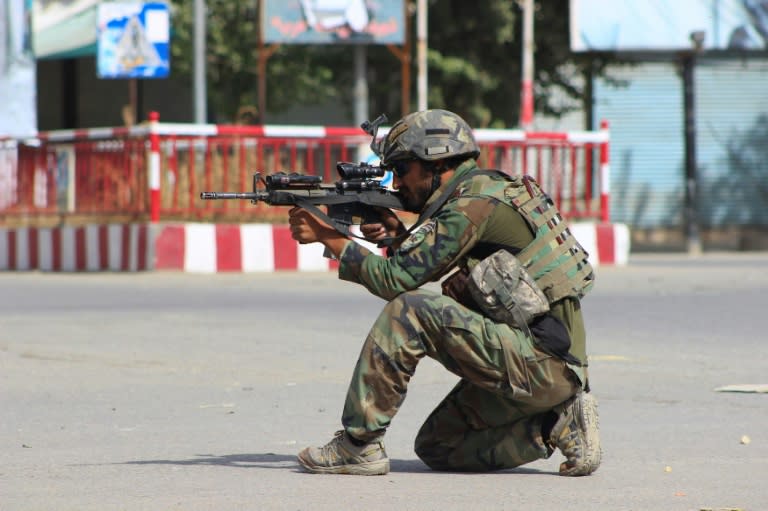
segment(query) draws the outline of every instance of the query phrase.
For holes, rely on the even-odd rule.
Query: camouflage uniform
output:
[[[575,394],[585,381],[585,338],[578,298],[569,297],[553,304],[551,313],[567,330],[572,358],[569,363],[540,349],[536,341],[519,330],[491,320],[447,296],[418,288],[431,281],[438,281],[456,267],[466,265],[473,249],[487,242],[524,247],[534,239],[528,226],[512,205],[499,202],[495,197],[469,191],[483,188],[472,184],[487,177],[466,177],[476,166],[475,160],[469,159],[428,199],[427,208],[453,180],[465,180],[429,222],[414,232],[390,257],[382,257],[355,243],[348,243],[340,257],[339,278],[362,284],[372,293],[389,301],[368,334],[351,380],[341,421],[348,434],[366,442],[380,439],[405,398],[409,381],[422,357],[430,356],[462,379],[429,416],[416,437],[415,451],[433,469],[482,471],[509,468],[551,455],[542,435],[543,414]],[[507,181],[497,177],[497,186],[506,186]]]

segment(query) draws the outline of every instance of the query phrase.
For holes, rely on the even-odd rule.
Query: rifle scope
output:
[[[376,178],[384,176],[385,170],[379,166],[370,165],[365,163],[356,164],[345,162],[339,162],[337,165],[337,170],[340,177],[344,180],[352,180]]]
[[[319,185],[322,179],[320,176],[308,175],[303,175],[296,173],[291,173],[287,174],[283,172],[279,172],[274,174],[266,176],[265,180],[268,186],[268,187],[276,189],[299,187],[313,187]]]

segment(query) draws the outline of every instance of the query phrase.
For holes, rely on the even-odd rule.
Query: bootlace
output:
[[[321,455],[323,459],[334,460],[342,458],[339,447],[343,439],[344,430],[339,430],[334,433],[334,438],[329,442],[321,448]]]

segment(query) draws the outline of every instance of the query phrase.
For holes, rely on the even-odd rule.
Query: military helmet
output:
[[[449,111],[438,109],[432,109],[409,114],[397,122],[390,130],[386,137],[379,142],[377,154],[381,157],[382,165],[387,165],[395,161],[410,159],[418,159],[430,161],[464,155],[476,158],[480,152],[471,129],[467,123],[458,115]]]

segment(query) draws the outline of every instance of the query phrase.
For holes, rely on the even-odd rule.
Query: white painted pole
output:
[[[428,85],[427,78],[427,37],[428,15],[427,0],[418,0],[417,7],[417,71],[417,106],[419,111],[426,110],[427,108]]]
[[[206,7],[205,0],[194,0],[193,11],[194,24],[193,29],[193,83],[194,105],[194,122],[198,124],[204,124],[207,120],[207,104],[206,71],[205,57],[206,51]]]

